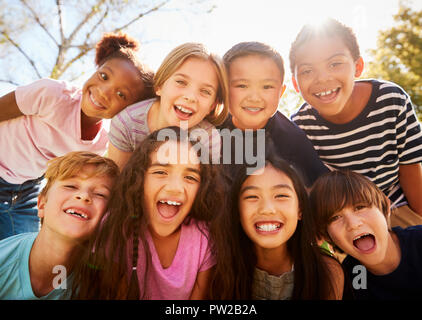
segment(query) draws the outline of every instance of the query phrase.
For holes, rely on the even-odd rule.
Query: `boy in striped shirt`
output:
[[[303,131],[312,142],[322,161],[332,170],[349,169],[364,175],[376,184],[389,198],[392,206],[391,225],[403,227],[422,224],[422,139],[421,126],[417,119],[409,96],[403,89],[394,83],[375,79],[354,80],[362,74],[364,64],[355,35],[350,28],[333,19],[329,19],[317,28],[306,24],[299,33],[290,50],[290,63],[295,91],[300,92],[305,102],[291,118]]]

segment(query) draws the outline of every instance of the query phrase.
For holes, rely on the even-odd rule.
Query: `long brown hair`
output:
[[[246,234],[241,226],[238,203],[241,186],[247,178],[247,167],[243,166],[237,171],[231,191],[232,195],[230,212],[226,215],[220,215],[215,225],[220,231],[214,230],[218,233],[216,243],[223,246],[217,247],[218,257],[215,273],[211,283],[211,299],[251,299],[254,271],[257,261],[253,243]],[[322,254],[316,244],[315,230],[312,224],[308,195],[301,178],[293,167],[285,161],[272,156],[272,152],[268,152],[265,165],[270,165],[286,174],[291,180],[298,198],[299,208],[302,214],[302,219],[298,221],[296,231],[287,243],[288,250],[294,262],[294,287],[292,299],[323,299],[328,297],[333,289],[326,264],[324,263]]]
[[[170,130],[176,133],[173,137],[168,135],[168,139],[180,142],[188,134],[178,127],[169,127],[154,132],[148,136],[134,152],[115,184],[109,204],[109,210],[92,242],[82,265],[74,274],[73,298],[80,299],[148,299],[148,290],[145,279],[148,272],[148,267],[151,263],[151,257],[145,235],[148,227],[148,215],[143,205],[145,173],[150,165],[150,155],[158,149],[165,141],[159,141],[158,136],[161,130]],[[224,210],[220,206],[224,201],[224,191],[218,186],[221,182],[218,167],[201,163],[200,168],[201,182],[191,210],[184,223],[189,223],[192,218],[196,222],[203,221],[207,225],[211,222],[216,214]],[[143,247],[143,253],[146,258],[146,268],[141,273],[142,277],[140,282],[144,284],[143,290],[139,290],[137,273],[133,266],[137,267],[138,253],[138,245]],[[212,240],[214,236],[210,232],[211,249],[215,253]],[[131,256],[133,261],[129,262]]]

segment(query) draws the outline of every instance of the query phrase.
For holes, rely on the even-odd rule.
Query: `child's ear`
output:
[[[43,195],[39,195],[37,200],[38,216],[39,218],[43,218],[44,216],[44,211],[46,203],[46,197]]]
[[[298,220],[302,220],[302,213],[303,212],[299,211],[298,216]]]
[[[364,62],[362,57],[360,57],[356,60],[355,65],[355,77],[360,77],[363,71],[364,67]]]
[[[299,87],[296,81],[295,76],[292,76],[292,82],[296,92],[299,93],[300,93]]]
[[[161,96],[161,88],[157,88],[157,90],[155,92],[157,96]]]
[[[284,84],[283,83],[282,89],[281,89],[279,98],[281,98],[283,95],[286,89],[286,85]]]

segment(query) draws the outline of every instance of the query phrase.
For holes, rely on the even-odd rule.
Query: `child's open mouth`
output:
[[[317,98],[323,102],[331,102],[336,99],[337,96],[340,90],[340,87],[333,89],[319,92],[314,94]]]
[[[375,237],[371,234],[367,233],[359,236],[353,239],[353,245],[360,251],[364,253],[369,253],[373,251],[375,249],[376,245]]]
[[[258,233],[265,234],[271,234],[276,233],[281,229],[283,225],[281,222],[273,221],[266,221],[264,222],[259,222],[255,223],[255,229],[256,229]]]
[[[178,105],[174,105],[174,109],[176,114],[179,118],[179,119],[183,120],[187,120],[193,115],[193,111],[182,106]]]
[[[179,211],[182,204],[181,202],[177,201],[163,200],[161,200],[157,202],[157,209],[161,217],[166,220],[170,220],[174,217],[176,216]]]
[[[77,209],[70,208],[64,211],[65,213],[73,216],[80,219],[87,220],[88,218],[87,214],[82,212],[81,211]]]

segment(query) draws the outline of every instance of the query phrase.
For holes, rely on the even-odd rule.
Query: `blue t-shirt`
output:
[[[71,288],[71,284],[67,282],[67,289],[54,289],[48,294],[42,297],[37,297],[33,292],[30,279],[29,266],[29,257],[32,246],[38,233],[22,233],[2,240],[0,243],[0,299],[5,300],[53,300],[66,299],[70,298]]]
[[[422,225],[405,228],[397,227],[392,228],[393,232],[398,236],[401,252],[401,260],[397,268],[391,273],[384,275],[375,275],[366,270],[366,289],[361,287],[363,279],[361,272],[356,268],[353,274],[353,270],[355,266],[359,266],[362,264],[350,255],[344,259],[343,264],[345,275],[350,281],[352,285],[354,277],[360,276],[358,287],[361,289],[352,288],[352,298],[359,300],[406,300],[413,299],[422,300]]]

